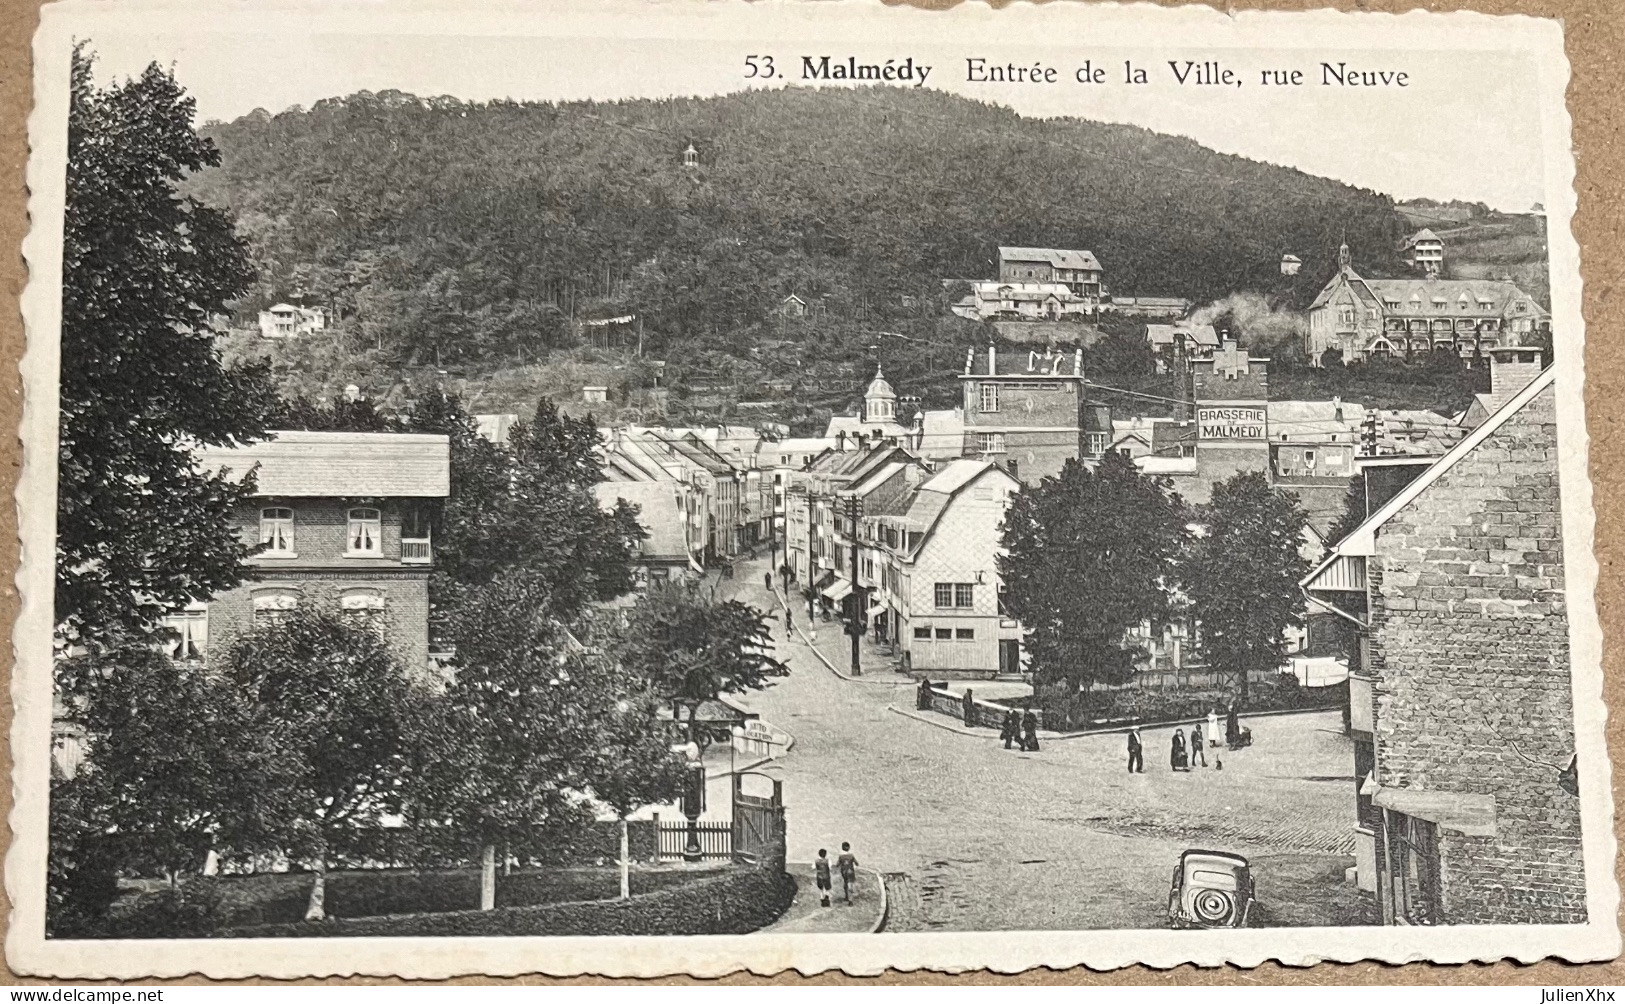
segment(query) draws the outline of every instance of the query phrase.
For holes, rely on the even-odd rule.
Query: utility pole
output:
[[[864,629],[864,589],[859,583],[859,547],[858,526],[861,501],[855,493],[848,500],[851,542],[850,553],[850,568],[852,588],[850,596],[852,614],[847,627],[851,643],[851,675],[861,677],[860,644]]]

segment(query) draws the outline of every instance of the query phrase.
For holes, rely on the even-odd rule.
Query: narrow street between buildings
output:
[[[889,706],[913,707],[910,684],[844,680],[820,661],[796,633],[786,640],[781,616],[773,630],[779,654],[793,672],[767,691],[741,695],[740,703],[797,737],[793,750],[762,769],[784,780],[790,861],[806,861],[849,840],[861,863],[885,873],[890,897],[889,931],[1163,927],[1170,877],[1181,850],[1194,847],[1236,851],[1253,861],[1263,923],[1300,925],[1360,923],[1359,897],[1343,883],[1343,870],[1352,863],[1352,751],[1335,712],[1252,719],[1255,746],[1235,753],[1211,749],[1209,768],[1174,774],[1167,764],[1170,729],[1146,729],[1146,773],[1128,774],[1123,735],[1103,735],[1048,742],[1037,754],[1004,750],[991,731],[985,738],[956,733],[894,712]],[[734,578],[722,580],[718,593],[777,610],[762,583],[767,559],[739,562]]]

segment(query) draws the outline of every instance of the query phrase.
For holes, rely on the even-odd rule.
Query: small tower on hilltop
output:
[[[693,142],[689,142],[684,150],[682,154],[682,164],[685,169],[690,170],[697,170],[700,165],[700,156],[698,151]]]

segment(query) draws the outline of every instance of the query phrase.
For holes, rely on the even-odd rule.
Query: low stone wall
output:
[[[943,688],[931,687],[924,699],[925,703],[919,705],[919,710],[929,710],[952,717],[969,727],[982,727],[997,730],[1001,729],[1006,715],[1011,710],[1011,706],[975,697],[974,687],[965,692],[971,697],[971,709],[967,716],[964,697]],[[1039,718],[1039,728],[1048,729],[1042,709],[1034,709]]]

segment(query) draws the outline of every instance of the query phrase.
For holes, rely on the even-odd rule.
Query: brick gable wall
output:
[[[1372,565],[1372,664],[1375,675],[1377,779],[1386,787],[1488,794],[1497,799],[1494,837],[1469,837],[1440,829],[1442,919],[1448,923],[1568,923],[1585,921],[1585,890],[1581,859],[1579,800],[1558,787],[1555,770],[1529,761],[1565,766],[1575,747],[1564,584],[1554,392],[1548,387],[1380,529]]]

